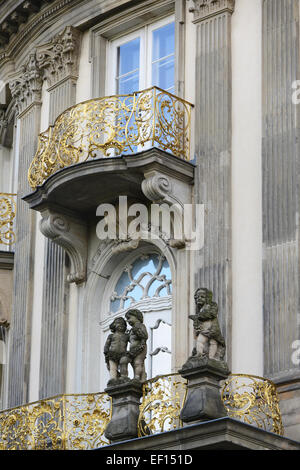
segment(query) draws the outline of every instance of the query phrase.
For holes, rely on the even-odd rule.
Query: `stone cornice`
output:
[[[39,12],[42,7],[45,3],[51,3],[55,0],[19,0],[18,2],[14,2],[15,4],[10,9],[8,4],[7,9],[3,11],[3,15],[0,21],[0,46],[7,44],[10,40],[11,36],[19,30],[19,26],[23,23],[27,23],[29,16],[33,13]]]
[[[21,67],[19,71],[13,74],[10,78],[9,86],[11,91],[12,96],[15,101],[19,114],[25,111],[33,103],[40,102],[41,98],[42,84],[42,76],[37,63],[35,51],[29,55],[28,60]]]
[[[194,14],[194,23],[196,23],[207,19],[208,18],[227,12],[231,14],[234,12],[235,0],[190,0],[193,2],[193,6],[188,10]]]
[[[47,80],[49,88],[51,87],[64,79],[68,77],[77,77],[78,73],[79,54],[80,44],[81,32],[71,26],[67,26],[62,33],[57,35],[48,43],[37,48],[37,62],[39,67],[43,72],[43,78]]]
[[[53,23],[56,17],[64,12],[65,9],[73,7],[83,0],[43,0],[44,3],[53,3],[47,7],[49,8],[43,8],[40,12],[38,7],[37,13],[29,16],[25,15],[23,23],[25,23],[22,28],[15,33],[11,33],[4,42],[0,43],[0,66],[8,61],[12,60],[17,53],[24,47],[24,43],[27,43],[32,35],[36,34],[38,30],[42,31],[49,28],[49,25]],[[34,2],[37,4],[42,4],[42,0],[38,0]]]

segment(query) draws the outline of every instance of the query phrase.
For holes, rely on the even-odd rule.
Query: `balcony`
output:
[[[128,95],[105,97],[78,104],[68,109],[57,118],[54,125],[40,135],[38,149],[29,169],[28,178],[33,192],[22,198],[28,203],[30,208],[40,212],[42,216],[40,227],[43,234],[65,249],[69,255],[71,263],[71,272],[68,278],[69,282],[81,283],[86,281],[88,244],[92,226],[97,224],[96,213],[98,206],[102,203],[116,204],[120,196],[125,196],[132,201],[149,206],[150,201],[169,204],[192,204],[192,187],[194,179],[194,165],[190,162],[191,104],[156,87]]]
[[[0,413],[0,427],[1,431],[0,442],[0,450],[62,450],[66,449],[73,450],[91,449],[107,445],[108,441],[104,436],[104,430],[110,419],[111,413],[111,405],[110,398],[104,393],[96,394],[62,395],[17,407]]]
[[[111,96],[91,100],[78,104],[68,109],[57,118],[53,127],[40,134],[38,149],[28,172],[28,178],[30,185],[34,189],[43,184],[51,175],[64,168],[93,159],[134,154],[146,148],[155,147],[168,152],[175,156],[188,161],[190,156],[191,109],[193,105],[157,87],[152,88],[126,95]]]
[[[0,426],[1,430],[0,445],[0,450],[42,449],[57,450],[69,449],[73,450],[94,449],[110,445],[104,434],[112,414],[110,397],[105,393],[96,394],[63,395],[28,404],[9,410],[1,411],[0,416]],[[237,374],[231,376],[222,384],[221,395],[228,416],[263,430],[282,436],[283,429],[276,386],[270,381],[264,378],[246,375]],[[184,426],[180,419],[180,412],[184,404],[186,396],[186,381],[178,374],[159,376],[144,383],[138,422],[138,437],[144,437],[180,429]]]
[[[0,193],[0,249],[6,251],[11,251],[12,246],[16,240],[15,229],[14,229],[16,213],[16,194],[8,193]]]

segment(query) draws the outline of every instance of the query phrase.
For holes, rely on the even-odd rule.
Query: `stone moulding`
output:
[[[235,4],[235,0],[190,0],[194,3],[189,9],[190,12],[194,13],[194,23],[202,21],[214,16],[227,12],[231,14],[234,12]]]
[[[50,0],[45,0],[49,2],[49,7],[44,8],[40,11],[36,11],[36,14],[29,18],[24,8],[24,13],[19,7],[11,14],[13,22],[25,23],[23,27],[18,30],[13,36],[7,34],[2,44],[4,47],[0,52],[0,65],[5,62],[11,59],[20,49],[24,47],[24,42],[30,41],[30,37],[37,32],[38,29],[44,29],[49,27],[49,23],[52,24],[57,16],[62,13],[62,11],[81,2],[83,0],[62,0],[58,1]],[[25,0],[23,4],[34,4],[41,3],[41,0],[33,0],[30,2]]]
[[[71,283],[74,282],[77,284],[84,282],[86,280],[87,262],[87,230],[86,226],[82,221],[64,214],[58,213],[47,209],[41,212],[42,218],[40,222],[40,229],[43,235],[50,239],[55,243],[65,249],[70,258],[71,264],[71,268],[70,273],[67,277],[67,281]]]

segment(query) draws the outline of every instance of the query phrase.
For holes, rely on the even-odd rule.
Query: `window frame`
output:
[[[139,69],[140,73],[139,78],[139,90],[133,90],[138,91],[152,87],[152,32],[171,23],[175,22],[175,15],[173,14],[147,24],[127,34],[115,39],[108,41],[107,46],[107,61],[106,68],[107,72],[106,77],[106,95],[116,95],[117,93],[116,79],[117,75],[117,56],[118,58],[117,50],[120,46],[136,38],[140,37],[140,65]],[[176,60],[176,39],[175,37],[174,46],[174,63]],[[174,69],[174,88],[175,86],[175,71]]]

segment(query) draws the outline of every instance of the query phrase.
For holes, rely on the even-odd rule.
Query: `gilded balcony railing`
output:
[[[273,432],[280,435],[284,433],[279,405],[279,400],[277,390],[275,384],[267,379],[255,376],[236,374],[229,376],[227,380],[223,383],[221,390],[221,397],[228,415],[229,416],[262,429]],[[153,379],[145,383],[143,387],[143,396],[138,423],[138,430],[139,436],[154,434],[182,427],[182,423],[180,419],[180,412],[185,401],[187,388],[185,380],[178,374],[174,374],[167,376],[161,376]]]
[[[29,169],[28,179],[32,188],[39,186],[51,175],[62,168],[84,161],[90,158],[99,158],[117,156],[123,154],[134,153],[145,148],[155,146],[185,160],[189,160],[190,153],[191,110],[193,105],[157,87],[154,87],[127,95],[118,95],[89,100],[71,107],[62,113],[48,130],[40,134],[39,139],[38,149]]]
[[[62,450],[67,449],[76,450],[94,449],[110,444],[103,434],[112,416],[111,398],[105,393],[96,394],[78,394],[62,395],[0,412],[0,450],[40,450],[45,449]],[[270,380],[259,377],[239,374],[235,374],[228,377],[222,386],[221,397],[228,415],[229,416],[262,429],[283,435],[283,428],[276,386]],[[156,377],[143,384],[143,393],[138,422],[138,437],[155,434],[181,428],[183,424],[180,418],[180,412],[185,402],[187,391],[187,382],[178,373]]]
[[[279,404],[279,399],[276,386],[272,381],[261,377],[241,374],[232,374],[224,383],[221,394],[222,400],[227,412],[228,416],[238,419],[244,422],[265,430],[273,432],[280,435],[284,435],[284,432]]]
[[[2,244],[7,247],[14,244],[16,238],[15,233],[14,227],[14,223],[16,215],[16,194],[8,193],[0,193],[0,248]]]
[[[84,394],[62,395],[0,412],[0,450],[81,450],[98,448],[108,444],[104,434],[105,429],[111,418],[111,399],[106,393]]]
[[[179,374],[170,374],[172,375],[159,376],[144,383],[143,388],[143,395],[138,422],[138,434],[140,437],[163,432],[182,427],[182,423],[180,419],[180,413],[186,397],[186,380],[182,378]]]

